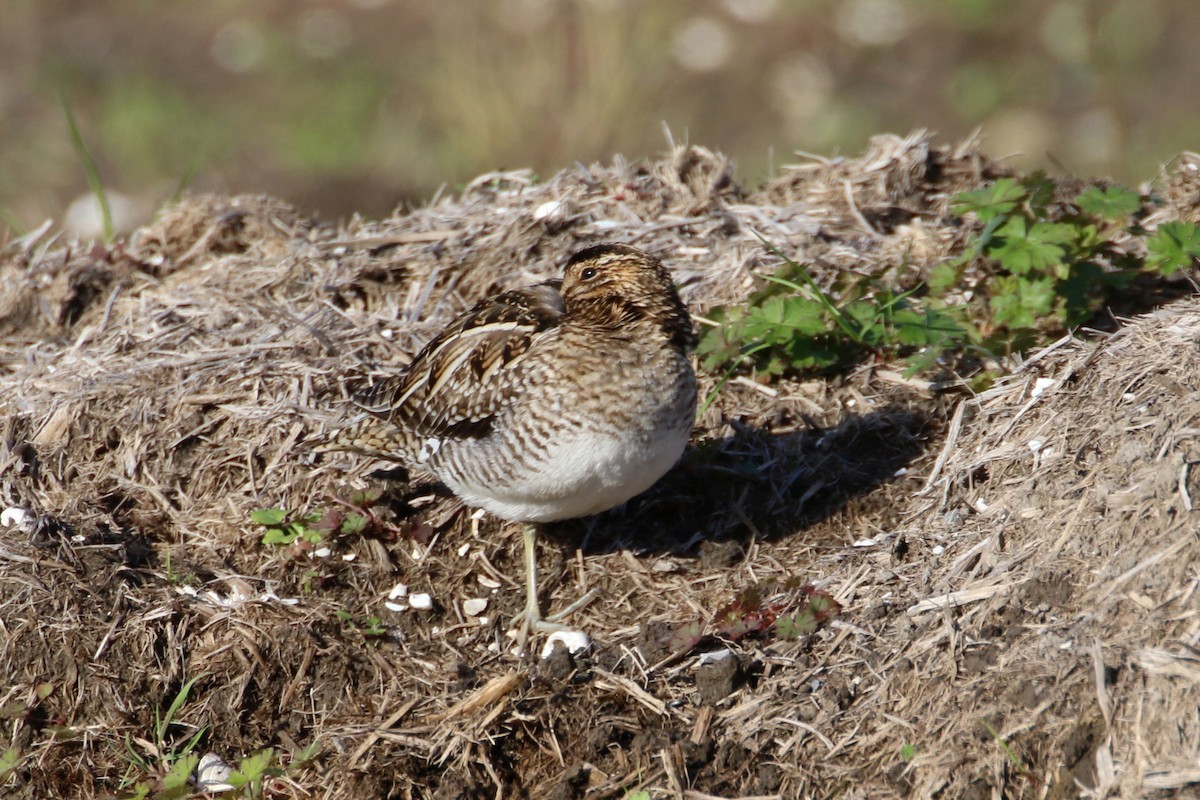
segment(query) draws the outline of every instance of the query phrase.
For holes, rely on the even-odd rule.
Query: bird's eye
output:
[[[597,273],[597,269],[593,267],[588,267],[581,271],[580,278],[583,281],[587,281],[596,277]]]

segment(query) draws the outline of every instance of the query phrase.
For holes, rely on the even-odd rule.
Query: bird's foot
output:
[[[559,612],[543,617],[535,597],[530,597],[523,612],[514,623],[517,633],[517,642],[519,650],[524,651],[530,635],[534,632],[550,633],[569,630],[569,626],[561,624],[567,617],[591,603],[599,595],[599,590],[594,588]]]

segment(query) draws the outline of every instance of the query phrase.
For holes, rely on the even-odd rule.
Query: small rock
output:
[[[733,692],[742,672],[740,661],[729,651],[722,651],[727,654],[723,657],[718,657],[713,654],[704,654],[711,657],[706,661],[703,656],[695,679],[701,702],[707,705],[716,705],[725,699]]]

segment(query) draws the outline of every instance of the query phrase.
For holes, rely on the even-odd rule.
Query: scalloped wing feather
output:
[[[477,304],[427,344],[398,379],[381,383],[358,399],[364,410],[400,431],[409,432],[412,439],[481,437],[489,433],[494,417],[523,385],[523,356],[543,339],[556,335],[563,308],[559,280],[505,293]]]

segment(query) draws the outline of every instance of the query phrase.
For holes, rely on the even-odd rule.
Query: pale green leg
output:
[[[526,577],[526,605],[522,615],[518,643],[523,649],[530,633],[536,630],[546,632],[566,630],[567,627],[558,623],[570,614],[591,602],[599,592],[593,589],[561,611],[548,617],[542,617],[538,598],[536,542],[538,527],[535,523],[527,523],[523,530],[524,562]]]

